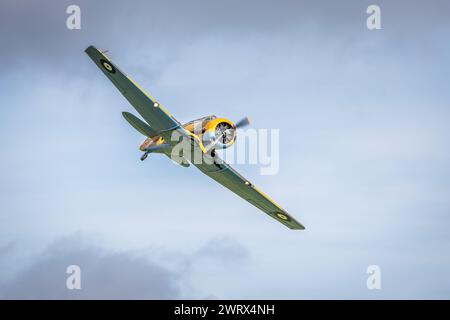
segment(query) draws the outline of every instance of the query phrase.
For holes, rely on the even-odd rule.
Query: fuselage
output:
[[[211,115],[194,120],[182,125],[183,129],[182,130],[186,132],[199,143],[202,149],[210,143],[214,142],[216,148],[226,148],[232,145],[235,141],[236,135],[234,125],[231,121],[225,118],[218,118],[214,115]],[[148,148],[158,146],[167,142],[161,135],[157,135],[147,138],[140,146],[140,151],[146,151]],[[227,125],[232,131],[229,137],[224,137],[224,140],[221,139],[215,140],[217,137],[216,128],[221,125]],[[171,144],[168,140],[167,143]]]

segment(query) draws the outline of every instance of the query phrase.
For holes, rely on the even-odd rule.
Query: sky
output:
[[[7,0],[0,3],[1,72],[0,77],[0,299],[446,299],[450,298],[450,233],[450,152],[448,146],[450,112],[448,82],[450,78],[449,1],[188,1],[41,1]],[[304,231],[290,231],[195,169],[176,166],[166,157],[152,154],[142,163],[138,147],[145,139],[122,118],[121,112],[134,110],[83,51],[90,45],[109,50],[109,57],[183,123],[212,113],[235,121],[249,115],[254,129],[280,129],[280,167],[276,175],[260,175],[260,164],[237,164],[233,167],[263,190],[307,227]],[[75,264],[81,267],[81,290],[66,290],[66,267]],[[368,30],[366,8],[373,3],[381,7],[381,30]],[[81,8],[81,30],[68,30],[66,8],[73,3]],[[367,267],[380,266],[381,289],[367,289]]]

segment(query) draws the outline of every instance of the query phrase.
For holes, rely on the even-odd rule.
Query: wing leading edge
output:
[[[208,164],[207,163],[195,164],[201,171],[228,189],[253,205],[284,225],[291,229],[300,230],[304,230],[305,228],[302,224],[297,221],[274,201],[252,184],[229,165],[222,160],[219,161]]]
[[[99,68],[124,96],[150,126],[153,129],[158,132],[167,132],[175,129],[181,126],[179,122],[152,97],[147,93],[132,79],[126,75],[102,52],[93,46],[89,46],[85,51],[87,54]]]

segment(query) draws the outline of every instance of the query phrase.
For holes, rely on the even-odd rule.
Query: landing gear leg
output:
[[[140,160],[143,161],[147,158],[148,154],[146,151],[141,157]]]

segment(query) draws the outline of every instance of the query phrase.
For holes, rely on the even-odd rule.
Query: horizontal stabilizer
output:
[[[152,137],[157,135],[157,132],[154,130],[147,124],[132,114],[127,112],[122,112],[123,117],[127,120],[127,122],[131,125],[138,131],[142,134],[148,137]]]

